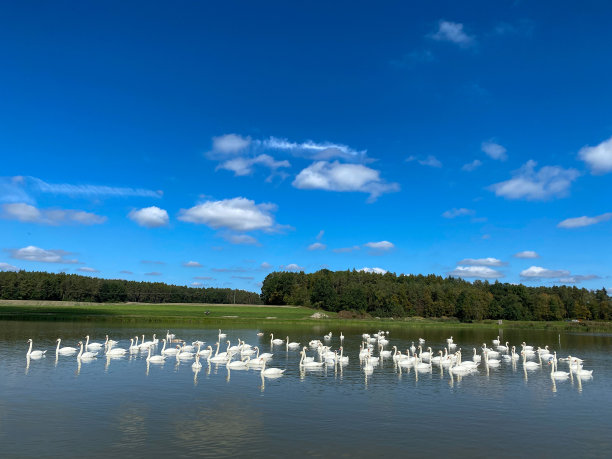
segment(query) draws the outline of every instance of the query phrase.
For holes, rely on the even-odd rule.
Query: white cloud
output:
[[[203,283],[201,282],[197,282],[195,281],[190,283],[191,287],[199,287],[203,285]]]
[[[302,267],[294,263],[292,263],[285,266],[286,265],[281,265],[281,269],[288,271],[303,271],[304,269],[304,267]]]
[[[250,146],[252,141],[251,137],[246,137],[236,134],[228,134],[220,136],[213,137],[213,151],[224,154],[234,154],[239,153],[245,150]]]
[[[29,261],[50,263],[76,264],[80,262],[75,259],[66,259],[65,257],[71,253],[61,250],[47,250],[34,246],[28,246],[23,248],[9,250],[12,258]]]
[[[312,164],[300,172],[292,183],[294,187],[301,189],[317,189],[342,192],[362,192],[371,194],[367,202],[375,201],[381,194],[389,192],[394,192],[399,190],[399,184],[395,183],[388,183],[380,178],[380,171],[358,164],[344,164],[337,161],[332,163],[324,161],[319,161]]]
[[[545,200],[557,197],[563,197],[567,195],[572,182],[580,175],[578,171],[574,169],[564,169],[558,166],[545,166],[536,172],[535,168],[537,164],[534,160],[530,160],[518,170],[513,173],[513,178],[506,181],[491,185],[489,189],[495,192],[496,195],[510,199]]]
[[[357,271],[362,272],[380,274],[384,274],[388,272],[388,271],[378,267],[374,267],[372,268],[368,267],[364,267],[362,268]]]
[[[559,282],[564,283],[579,283],[583,281],[597,279],[601,279],[601,277],[597,275],[591,274],[587,275],[573,275],[569,277],[567,277],[559,278]]]
[[[552,270],[537,266],[532,266],[520,272],[520,276],[527,279],[552,278],[562,277],[566,277],[570,275],[570,272],[566,270]]]
[[[22,202],[33,203],[33,199],[29,195],[24,188],[25,181],[25,177],[19,176],[13,177],[0,177],[0,202],[18,203]]]
[[[612,219],[612,213],[605,213],[598,216],[592,217],[583,216],[574,218],[570,218],[562,221],[556,227],[568,229],[583,227],[592,225]]]
[[[414,156],[410,156],[404,161],[409,162],[415,161],[417,162],[421,165],[426,166],[437,168],[441,168],[442,164],[436,157],[432,155],[428,155],[425,159],[419,159],[418,157]]]
[[[272,157],[266,154],[262,154],[252,158],[242,157],[232,158],[218,165],[216,169],[223,169],[233,171],[236,176],[245,176],[253,173],[253,166],[259,164],[267,167],[274,171],[280,168],[285,168],[290,167],[290,163],[286,160],[281,161],[277,161]]]
[[[262,262],[260,266],[260,269],[265,270],[269,270],[273,267],[272,266],[270,263],[266,262]]]
[[[463,24],[459,23],[455,23],[450,21],[440,20],[438,26],[438,30],[434,33],[429,35],[429,37],[437,41],[445,41],[454,43],[464,48],[471,46],[475,44],[475,38],[465,33]]]
[[[163,273],[154,271],[155,272],[150,272],[144,273],[144,275],[149,276],[159,276],[163,275]]]
[[[486,258],[482,258],[478,259],[468,258],[462,260],[457,263],[458,265],[473,266],[480,266],[499,267],[504,266],[508,264],[496,258],[488,257]]]
[[[612,171],[612,136],[610,138],[593,147],[587,146],[581,149],[578,154],[580,159],[586,162],[591,169],[591,173],[596,175],[605,174]]]
[[[332,250],[333,252],[338,253],[347,253],[355,251],[360,250],[360,246],[353,246],[351,247],[337,248]]]
[[[243,234],[226,234],[222,236],[224,239],[232,244],[239,245],[258,245],[259,241],[255,238],[249,235]]]
[[[207,201],[191,208],[181,210],[178,218],[182,221],[198,224],[204,224],[215,229],[225,228],[237,231],[250,231],[259,230],[270,231],[279,228],[270,212],[276,210],[276,206],[270,203],[258,204],[251,200],[241,197],[217,201]]]
[[[10,264],[2,262],[0,262],[0,271],[19,271],[19,268]]]
[[[464,164],[461,169],[464,171],[468,171],[469,172],[474,170],[482,165],[482,163],[480,160],[476,159],[470,163]]]
[[[34,177],[27,177],[28,181],[32,183],[37,190],[45,193],[60,194],[74,196],[98,196],[121,197],[149,197],[158,198],[162,196],[164,192],[137,188],[117,187],[94,185],[53,184],[48,183]]]
[[[483,152],[493,159],[503,161],[507,160],[506,148],[501,145],[491,141],[484,141],[481,146]]]
[[[525,259],[533,259],[538,258],[541,256],[539,254],[534,251],[522,251],[517,253],[513,256],[516,258]]]
[[[324,244],[319,242],[315,242],[315,243],[309,245],[308,248],[309,251],[324,250],[325,250],[327,246]]]
[[[184,268],[185,267],[194,268],[201,268],[202,266],[202,264],[196,261],[190,261],[183,263]]]
[[[487,279],[500,278],[504,277],[504,274],[500,272],[489,267],[483,266],[457,266],[454,270],[447,273],[451,276],[465,278],[482,278]]]
[[[87,273],[98,273],[100,272],[96,269],[89,267],[81,267],[77,268],[77,271]]]
[[[26,223],[32,223],[48,225],[77,224],[89,225],[105,223],[106,217],[83,211],[66,209],[39,209],[32,205],[24,203],[11,203],[2,205],[4,218],[11,219]]]
[[[317,234],[316,238],[319,242],[321,240],[324,234],[324,230],[319,230],[321,231]]]
[[[454,208],[444,212],[442,215],[444,218],[451,219],[462,216],[467,216],[476,214],[475,213],[475,211],[471,209],[463,208]]]
[[[377,253],[388,251],[394,248],[394,244],[390,242],[385,240],[386,241],[373,242],[369,242],[364,244],[364,246],[369,248],[372,249],[372,252]]]
[[[329,160],[334,158],[338,158],[350,161],[366,161],[367,150],[357,151],[345,145],[326,142],[319,143],[311,141],[299,143],[280,138],[271,137],[261,142],[263,148],[278,150],[287,151],[296,156],[304,157],[315,160]]]
[[[132,210],[128,215],[128,217],[142,227],[152,228],[164,226],[168,225],[169,219],[167,211],[155,206],[144,208],[137,210]]]

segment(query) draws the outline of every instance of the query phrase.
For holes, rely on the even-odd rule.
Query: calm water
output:
[[[366,377],[357,357],[362,333],[376,333],[375,329],[343,328],[345,355],[350,356],[350,364],[316,371],[299,372],[299,351],[286,351],[284,346],[270,346],[269,332],[306,344],[332,330],[331,346],[339,348],[339,330],[316,327],[224,330],[234,345],[238,337],[275,355],[269,366],[287,369],[284,377],[262,381],[258,370],[228,371],[225,365],[206,365],[195,375],[189,360],[177,364],[173,356],[162,365],[146,365],[145,354],[108,360],[102,356],[79,366],[75,356],[55,356],[55,339],[61,337],[65,346],[73,346],[87,334],[102,342],[106,333],[127,349],[129,338],[137,334],[165,336],[166,328],[132,327],[86,323],[28,322],[0,321],[0,442],[3,457],[61,457],[160,456],[188,457],[200,455],[264,457],[292,455],[361,457],[365,456],[450,455],[458,457],[515,457],[521,455],[544,457],[609,457],[612,451],[612,335],[585,335],[517,330],[504,332],[501,339],[517,345],[524,340],[535,347],[547,344],[561,356],[575,355],[585,359],[585,369],[595,370],[591,380],[570,379],[553,383],[548,366],[525,373],[520,362],[515,367],[502,362],[501,367],[487,370],[482,364],[476,374],[458,378],[434,365],[432,372],[399,371],[389,358]],[[425,330],[392,328],[389,341],[404,351],[421,336],[436,351],[444,346],[450,334],[463,350],[465,360],[472,355],[472,348],[491,343],[498,333],[494,330]],[[175,329],[171,331],[188,342],[198,339],[215,344],[218,329]],[[34,338],[34,349],[49,349],[45,358],[26,363],[27,338]],[[568,371],[567,365],[561,362],[558,369]]]

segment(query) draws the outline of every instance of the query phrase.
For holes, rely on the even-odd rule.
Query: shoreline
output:
[[[182,323],[200,326],[210,326],[222,323],[225,328],[229,325],[253,325],[257,324],[276,325],[317,325],[351,327],[367,327],[446,328],[533,329],[567,331],[586,333],[612,332],[612,322],[583,321],[579,322],[563,321],[503,321],[501,325],[495,320],[488,320],[476,322],[461,322],[454,318],[419,318],[421,317],[346,319],[337,317],[335,313],[296,306],[241,305],[227,304],[121,303],[89,303],[50,301],[2,300],[0,304],[0,320],[29,321],[96,321],[130,323]],[[321,318],[311,318],[316,312],[328,316]]]

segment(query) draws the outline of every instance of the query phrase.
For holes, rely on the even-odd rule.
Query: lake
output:
[[[399,456],[512,457],[521,456],[608,457],[612,448],[612,372],[610,361],[612,334],[576,334],[523,330],[392,327],[385,350],[395,345],[403,352],[421,336],[436,353],[451,335],[463,352],[463,360],[471,360],[473,350],[498,337],[519,347],[523,340],[534,347],[547,345],[561,357],[574,355],[584,359],[584,369],[593,370],[593,377],[552,381],[548,365],[524,372],[521,359],[515,366],[502,361],[500,367],[487,369],[482,362],[476,373],[461,377],[449,375],[448,369],[433,365],[431,371],[417,372],[412,368],[400,370],[391,358],[385,359],[367,375],[358,357],[363,333],[377,333],[376,329],[361,327],[283,326],[224,330],[233,346],[238,338],[275,355],[267,366],[286,369],[282,378],[262,380],[259,370],[228,370],[224,364],[209,364],[202,358],[203,368],[196,373],[192,369],[193,360],[179,362],[170,356],[163,365],[146,363],[146,353],[110,359],[103,356],[78,364],[76,356],[55,356],[56,338],[62,337],[62,346],[74,346],[88,334],[99,343],[107,333],[122,348],[129,348],[129,338],[138,335],[165,337],[167,327],[155,325],[119,325],[115,323],[0,321],[0,441],[3,457],[20,457],[199,456],[279,457],[288,455],[329,457]],[[271,346],[269,333],[305,345],[331,331],[332,339],[328,342],[334,350],[340,346],[339,333],[344,333],[344,354],[349,356],[348,366],[329,365],[320,370],[299,371],[299,350],[286,351],[285,346]],[[177,328],[176,324],[170,331],[189,343],[198,339],[212,345],[218,340],[218,329]],[[34,349],[48,350],[44,358],[26,361],[27,339],[34,339]],[[569,371],[567,363],[559,361],[559,370]]]

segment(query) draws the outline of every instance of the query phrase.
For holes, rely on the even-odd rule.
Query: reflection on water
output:
[[[107,334],[118,341],[117,347],[129,347],[129,337],[157,334],[164,337],[166,327],[113,326],[91,323],[0,322],[0,434],[4,457],[24,456],[103,457],[114,455],[188,456],[209,455],[271,457],[290,454],[324,456],[337,455],[362,457],[382,452],[395,457],[411,453],[475,457],[524,455],[603,456],[611,449],[612,367],[608,353],[612,345],[612,336],[549,333],[545,331],[392,328],[385,350],[394,345],[404,351],[422,336],[436,357],[451,334],[460,349],[479,348],[497,337],[520,347],[522,341],[556,350],[559,356],[578,355],[585,360],[585,368],[594,369],[594,379],[571,373],[567,379],[554,380],[551,366],[535,357],[534,369],[526,369],[521,360],[505,360],[495,367],[486,364],[485,358],[475,372],[453,374],[451,363],[416,366],[391,358],[378,358],[378,351],[367,365],[358,358],[362,332],[374,332],[360,328],[290,327],[267,330],[226,330],[228,340],[236,343],[238,338],[275,355],[267,366],[287,370],[280,378],[264,378],[257,369],[229,369],[225,363],[212,363],[201,357],[202,368],[192,368],[193,360],[179,360],[170,355],[161,365],[146,361],[146,352],[129,353],[121,357],[107,357],[101,352],[96,359],[80,361],[74,356],[52,355],[58,336],[69,347],[89,336],[99,342]],[[315,338],[337,350],[343,333],[343,351],[350,361],[344,364],[328,364],[315,368],[299,367],[300,351],[270,344],[270,333],[304,344]],[[197,339],[212,345],[219,340],[218,329],[176,329],[172,332],[189,343]],[[26,358],[27,338],[33,338],[37,349],[49,349],[48,355],[39,359]],[[489,432],[502,425],[501,434],[466,436],[465,432]],[[568,362],[559,361],[559,370],[569,371]],[[30,441],[30,432],[37,432],[37,442]],[[431,431],[440,432],[432,442]],[[330,341],[322,338],[331,331]],[[308,348],[308,356],[318,355]]]

